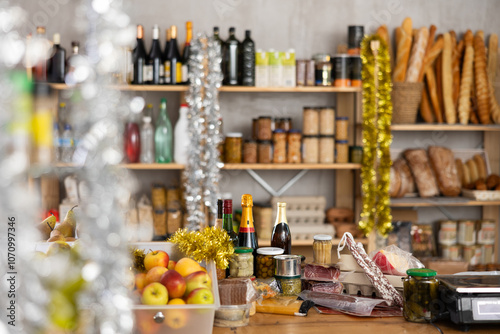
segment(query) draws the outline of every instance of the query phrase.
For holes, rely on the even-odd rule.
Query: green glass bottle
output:
[[[232,200],[228,199],[224,199],[226,200],[223,200],[223,214],[222,218],[223,222],[223,229],[226,230],[232,242],[234,247],[238,247],[238,236],[235,232],[233,228],[232,204]]]
[[[159,115],[155,132],[155,161],[158,163],[168,163],[172,162],[172,152],[173,132],[171,123],[168,117],[167,110],[167,102],[166,98],[161,98],[160,110]]]

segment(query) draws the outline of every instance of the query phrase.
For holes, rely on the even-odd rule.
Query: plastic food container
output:
[[[403,286],[404,294],[403,315],[407,321],[416,322],[429,322],[434,316],[433,304],[438,298],[438,289],[439,283],[436,277],[436,271],[424,268],[422,269],[408,269],[406,272],[408,276],[404,280]]]
[[[274,276],[275,264],[274,256],[278,255],[282,255],[284,253],[284,249],[276,247],[263,247],[257,249],[256,272],[256,278],[269,278]]]
[[[204,305],[168,305],[160,306],[140,305],[134,304],[132,308],[135,318],[135,326],[134,333],[144,334],[170,332],[175,331],[176,334],[187,334],[191,333],[204,334],[208,334],[212,333],[215,312],[220,306],[219,293],[217,288],[212,290],[214,298],[214,304]],[[130,246],[147,251],[152,250],[162,250],[167,252],[171,260],[177,261],[185,256],[178,249],[175,244],[164,242],[150,242],[148,243],[131,243]],[[216,268],[213,262],[206,263],[202,262],[201,265],[206,268],[212,280],[212,286],[217,287],[217,283]]]
[[[248,325],[249,322],[251,303],[247,304],[237,305],[222,305],[215,312],[214,326],[219,327],[240,327]]]

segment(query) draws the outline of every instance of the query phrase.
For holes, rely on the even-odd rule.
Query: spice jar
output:
[[[288,132],[291,128],[292,126],[291,118],[277,118],[275,122],[275,130],[280,129],[286,131],[284,132]]]
[[[226,163],[242,163],[242,133],[227,133],[225,141],[224,155]]]
[[[272,144],[270,140],[264,140],[266,141],[262,141],[258,142],[258,162],[261,163],[271,163],[272,159]]]
[[[462,245],[469,246],[476,244],[475,223],[472,221],[468,220],[464,220],[462,221],[458,221],[458,243]]]
[[[317,108],[311,107],[304,107],[303,110],[303,134],[306,135],[318,135],[319,133],[319,113]]]
[[[287,162],[290,163],[301,163],[301,142],[302,136],[300,132],[300,131],[292,129],[288,132],[287,141],[288,146],[287,155]]]
[[[243,146],[243,162],[246,163],[257,163],[257,142],[253,140],[246,140]]]
[[[230,276],[234,278],[241,277],[248,277],[253,276],[254,271],[253,268],[254,262],[254,258],[252,253],[253,249],[248,247],[236,247],[232,256],[229,263],[229,268]]]
[[[334,162],[341,163],[347,163],[348,161],[348,144],[347,140],[337,140],[335,149],[336,153],[336,161]]]
[[[306,82],[306,60],[296,60],[296,85],[299,86],[305,86]]]
[[[332,84],[332,65],[330,61],[319,61],[321,62],[316,62],[315,67],[315,72],[316,86],[331,86]]]
[[[404,294],[403,315],[407,321],[416,322],[428,322],[433,318],[435,311],[433,307],[434,302],[437,301],[438,295],[438,281],[436,277],[436,271],[429,269],[408,269],[406,272],[408,276],[404,280],[403,286]]]
[[[337,117],[335,123],[336,129],[335,133],[337,141],[338,140],[348,140],[348,117]]]
[[[335,115],[334,108],[332,107],[322,107],[319,111],[319,131],[320,135],[334,135],[335,127],[334,129],[335,121]]]
[[[313,250],[313,263],[318,264],[331,264],[332,239],[332,236],[324,234],[314,235]]]
[[[320,136],[319,141],[319,162],[322,163],[333,163],[334,161],[334,137],[333,135],[329,136],[324,135],[326,136]]]
[[[260,140],[271,140],[272,138],[272,130],[273,132],[272,125],[272,118],[268,116],[260,116],[258,120],[258,134],[257,139]]]
[[[252,139],[254,140],[258,140],[258,118],[253,118],[252,121]]]
[[[315,61],[313,60],[307,60],[306,63],[306,86],[314,86],[315,84]]]
[[[361,164],[363,159],[363,148],[360,146],[349,146],[349,161],[352,163]]]
[[[256,266],[256,278],[269,278],[274,276],[275,266],[275,261],[274,256],[284,254],[284,249],[276,247],[263,247],[257,249]]]
[[[318,163],[319,155],[319,141],[318,136],[303,136],[303,144],[302,159],[304,163]]]
[[[301,293],[301,256],[297,255],[278,255],[273,258],[276,260],[275,267],[275,277],[277,280],[281,291],[283,296],[295,296]]]
[[[278,129],[274,131],[273,136],[273,163],[285,163],[287,158],[286,155],[286,139],[287,135],[285,131],[280,129]]]

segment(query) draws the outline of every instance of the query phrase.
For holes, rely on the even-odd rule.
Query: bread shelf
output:
[[[391,124],[391,131],[500,131],[500,125],[480,125],[470,124],[466,125],[460,124]]]
[[[307,239],[305,240],[292,240],[292,247],[308,246],[312,246],[314,240],[312,239]],[[267,247],[271,244],[270,240],[266,240],[260,239],[258,241],[259,247]],[[369,243],[367,238],[357,238],[355,239],[356,243],[360,242],[365,245]],[[338,238],[333,238],[332,240],[332,244],[334,245],[338,245],[342,239]]]
[[[222,86],[219,91],[222,92],[249,93],[308,93],[331,93],[335,92],[340,93],[352,93],[361,92],[361,88],[357,87],[323,87],[317,86],[295,87],[257,87],[235,86]],[[184,85],[110,85],[111,88],[124,91],[135,91],[168,92],[183,92],[188,90],[190,86]],[[50,86],[57,90],[64,90],[71,88],[65,84],[55,84],[55,83]]]
[[[458,206],[456,207],[467,206],[500,206],[500,201],[478,201],[463,197],[436,197],[434,198],[395,198],[391,199],[390,206],[394,208],[403,207],[437,207],[441,206],[446,207],[451,207]]]

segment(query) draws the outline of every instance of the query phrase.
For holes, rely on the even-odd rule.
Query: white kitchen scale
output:
[[[452,322],[461,326],[462,330],[467,331],[470,324],[487,323],[500,323],[500,275],[441,275],[436,277],[440,282],[439,291],[439,306],[441,314],[449,313],[449,317]]]

